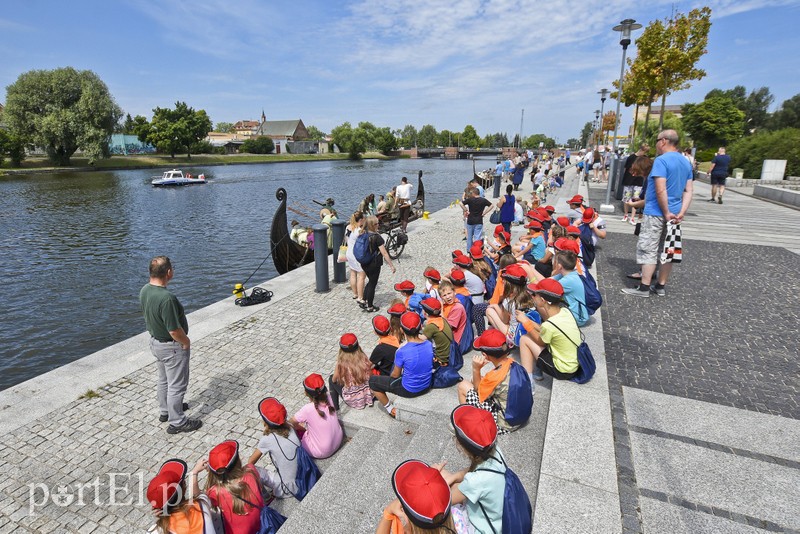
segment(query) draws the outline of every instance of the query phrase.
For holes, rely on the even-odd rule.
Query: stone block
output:
[[[582,533],[591,534],[602,533],[607,534],[622,533],[622,525],[618,497],[615,493],[611,493],[562,478],[543,473],[540,478],[538,496],[534,513],[534,532]]]

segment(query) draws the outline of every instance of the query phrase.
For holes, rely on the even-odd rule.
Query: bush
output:
[[[226,154],[226,150],[225,147],[221,146],[219,147],[215,147],[213,151],[213,154],[221,155],[225,155]]]
[[[214,153],[214,146],[210,142],[206,141],[199,141],[191,144],[190,152],[194,154],[210,154]]]
[[[269,154],[273,152],[274,148],[274,143],[269,137],[260,137],[253,139],[247,139],[242,145],[239,152],[255,154]]]
[[[703,149],[701,150],[697,150],[695,154],[695,158],[698,163],[703,162],[710,162],[713,158],[716,153],[716,149]]]
[[[763,161],[767,159],[787,159],[786,176],[800,176],[800,129],[790,128],[781,130],[770,132],[761,132],[751,136],[742,138],[728,148],[728,153],[732,159],[732,167],[743,169],[745,178],[760,179]]]

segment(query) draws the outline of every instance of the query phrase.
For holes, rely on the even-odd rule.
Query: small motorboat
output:
[[[151,184],[156,187],[179,186],[197,184],[203,184],[207,183],[204,174],[194,177],[188,173],[185,176],[181,170],[173,169],[174,170],[165,171],[161,177],[153,177]]]

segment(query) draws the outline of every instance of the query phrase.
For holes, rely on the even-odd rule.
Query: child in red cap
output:
[[[422,331],[422,335],[432,343],[434,348],[435,367],[448,365],[450,354],[450,347],[454,338],[452,330],[447,322],[441,317],[442,305],[440,301],[432,297],[429,297],[421,301],[421,306],[426,319]]]
[[[340,410],[339,397],[343,399],[348,406],[354,409],[362,409],[373,404],[373,396],[368,383],[372,368],[372,364],[362,349],[355,334],[347,333],[340,337],[337,359],[334,372],[329,377],[329,382],[333,406],[336,411]],[[383,318],[387,330],[390,326],[388,319],[377,314],[374,319]]]
[[[373,369],[371,374],[378,374],[388,376],[391,372],[394,364],[395,354],[401,342],[396,336],[392,320],[388,319],[382,315],[376,315],[372,321],[373,329],[378,338],[378,342],[372,351],[369,358],[372,365]],[[397,308],[402,308],[400,315],[405,312],[405,307],[401,305]],[[399,329],[399,315],[396,320]],[[391,313],[391,311],[394,306],[389,308]]]
[[[491,325],[507,336],[507,341],[513,346],[516,341],[516,333],[518,322],[516,316],[516,310],[526,311],[533,306],[530,297],[525,288],[527,281],[527,271],[517,264],[507,266],[501,275],[503,282],[503,289],[502,300],[496,304],[490,305],[486,312],[486,317]]]
[[[437,299],[441,299],[438,292],[439,283],[441,282],[441,275],[439,271],[429,266],[424,271],[423,275],[426,279],[426,291],[429,295],[429,296]]]
[[[303,385],[306,395],[312,401],[300,409],[289,421],[300,436],[303,448],[314,458],[328,458],[340,448],[344,436],[342,428],[322,376],[316,373],[312,373],[304,380]]]
[[[149,482],[146,495],[158,518],[154,530],[159,534],[169,534],[173,532],[189,532],[202,531],[203,526],[206,522],[211,521],[211,510],[212,504],[206,495],[201,493],[198,481],[198,474],[206,469],[206,459],[199,460],[191,472],[190,479],[191,485],[188,489],[185,480],[187,465],[182,459],[170,459],[163,463],[156,476]]]
[[[297,455],[297,450],[301,445],[300,439],[292,426],[288,423],[286,407],[274,397],[268,397],[261,400],[258,405],[259,414],[263,422],[263,434],[259,439],[256,450],[252,453],[248,461],[249,464],[256,464],[263,455],[268,455],[269,461],[266,468],[257,467],[262,483],[271,490],[273,496],[277,498],[286,498],[297,494],[296,475],[298,466]]]
[[[243,467],[239,454],[239,443],[234,440],[227,440],[217,445],[210,451],[207,464],[208,476],[206,491],[213,505],[220,509],[226,532],[256,532],[261,524],[260,511],[265,505],[261,491],[260,474],[250,462]]]
[[[468,320],[465,308],[456,296],[456,289],[453,283],[444,279],[440,285],[440,293],[442,300],[442,307],[441,316],[447,322],[451,329],[456,343],[460,343],[468,324]]]

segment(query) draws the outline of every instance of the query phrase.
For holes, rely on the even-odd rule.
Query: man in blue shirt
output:
[[[504,164],[498,158],[494,173],[493,198],[499,198],[500,194],[503,169]]]
[[[644,218],[637,245],[636,258],[638,264],[642,266],[642,278],[638,287],[621,289],[624,294],[635,296],[650,297],[652,279],[655,272],[664,243],[668,224],[680,224],[691,203],[693,190],[692,169],[691,164],[678,150],[679,135],[673,130],[664,130],[657,136],[656,149],[658,154],[647,180],[647,190],[645,196]],[[659,270],[657,283],[651,290],[659,296],[666,296],[665,287],[671,271],[672,262],[662,264]]]
[[[726,154],[726,147],[720,147],[718,152],[712,160],[712,164],[709,171],[711,187],[712,185],[711,197],[707,202],[717,202],[722,205],[722,198],[725,188],[726,179],[728,175],[731,160],[730,156]]]

